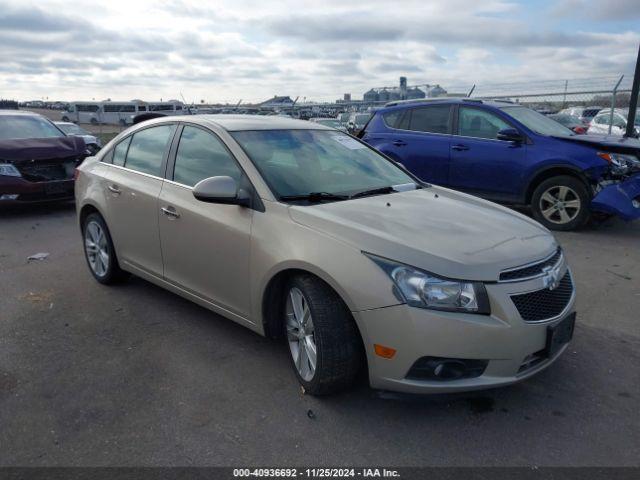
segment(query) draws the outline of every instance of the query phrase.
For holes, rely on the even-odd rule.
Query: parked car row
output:
[[[122,132],[92,157],[81,137],[67,136],[51,122],[36,114],[13,112],[1,113],[0,200],[67,199],[75,185],[75,198],[88,268],[97,281],[109,285],[133,273],[265,335],[286,341],[295,375],[308,394],[326,394],[350,387],[360,368],[366,368],[373,387],[409,392],[463,391],[505,385],[526,379],[552,364],[568,348],[575,322],[573,278],[561,249],[546,228],[568,230],[582,226],[595,211],[631,219],[640,218],[640,144],[637,140],[575,134],[552,119],[515,103],[450,98],[433,100],[394,102],[368,116],[357,139],[325,123],[326,118],[304,121],[278,116],[236,115],[163,116],[145,120]],[[479,197],[507,204],[529,205],[537,221]]]

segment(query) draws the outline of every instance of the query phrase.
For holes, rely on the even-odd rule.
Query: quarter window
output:
[[[416,108],[411,111],[411,117],[409,125],[410,130],[423,132],[445,134],[449,133],[449,128],[450,106],[446,105],[440,105],[427,107]]]
[[[144,173],[156,176],[163,176],[161,171],[163,159],[168,145],[172,137],[175,125],[163,125],[145,129],[134,134],[131,141],[126,158],[125,167]]]
[[[199,128],[189,126],[185,126],[182,133],[176,155],[173,181],[192,187],[203,179],[215,176],[230,176],[239,182],[241,175],[241,171],[234,159],[219,139],[214,135]]]
[[[459,135],[463,136],[488,139],[496,139],[497,133],[501,130],[512,127],[493,113],[475,108],[461,107],[459,111],[459,116],[458,125]]]
[[[131,141],[131,135],[124,140],[119,143],[114,149],[112,164],[119,166],[124,166],[127,150]]]

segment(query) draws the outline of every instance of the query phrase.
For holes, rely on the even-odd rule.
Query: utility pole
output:
[[[626,137],[630,137],[635,136],[635,121],[638,104],[638,95],[640,87],[640,45],[639,47],[634,76],[630,101],[629,112],[627,122],[626,131],[624,135]]]

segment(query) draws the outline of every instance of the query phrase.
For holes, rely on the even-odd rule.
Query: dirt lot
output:
[[[0,465],[9,465],[365,465],[414,466],[429,465],[639,465],[640,450],[640,222],[631,225],[615,222],[582,232],[558,235],[572,266],[577,283],[579,320],[574,341],[566,355],[548,370],[521,385],[471,394],[422,397],[408,397],[370,390],[364,381],[351,392],[321,399],[301,395],[283,345],[270,341],[138,278],[114,289],[97,284],[90,276],[83,257],[73,206],[0,209]],[[51,254],[45,260],[28,262],[27,256],[40,252]]]

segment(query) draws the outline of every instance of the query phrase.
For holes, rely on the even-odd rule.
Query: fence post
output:
[[[563,99],[562,108],[565,109],[566,107],[566,99],[568,87],[568,80],[565,80],[564,92]]]
[[[610,136],[612,132],[612,127],[614,115],[614,112],[616,101],[617,90],[624,76],[625,75],[621,75],[612,92],[612,96],[610,114],[608,133]]]

